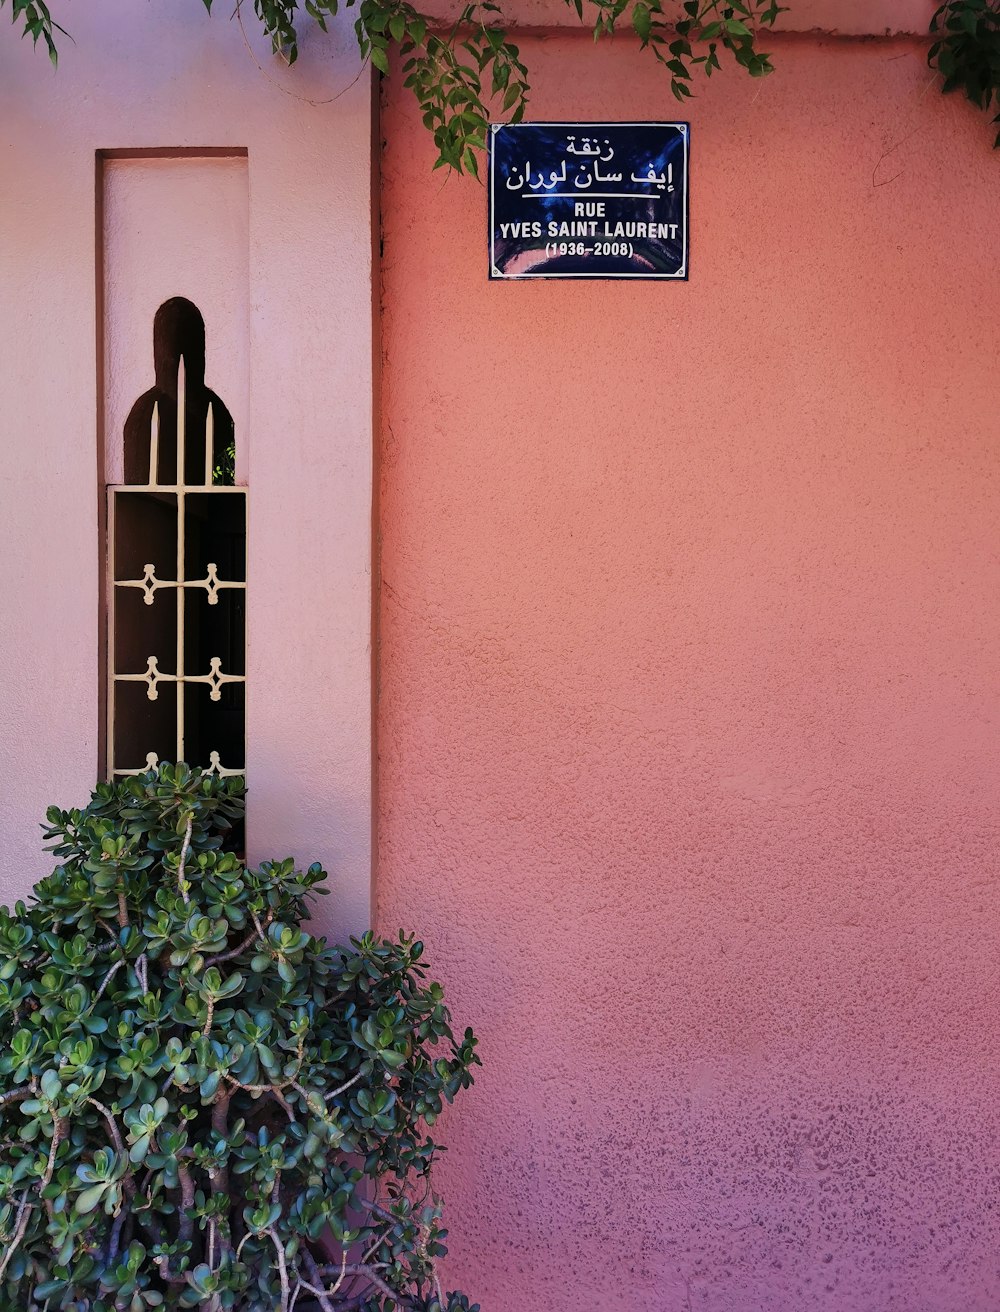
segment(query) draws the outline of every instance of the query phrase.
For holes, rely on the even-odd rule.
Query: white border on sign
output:
[[[683,218],[683,257],[680,269],[673,274],[655,272],[614,274],[600,273],[562,273],[530,272],[509,274],[499,270],[494,258],[495,250],[494,181],[495,153],[492,140],[501,129],[535,126],[554,127],[572,126],[578,128],[584,125],[578,121],[555,121],[541,120],[521,123],[490,123],[489,160],[489,280],[521,281],[533,278],[558,280],[580,278],[602,278],[606,280],[688,280],[689,151],[690,147],[690,122],[648,120],[640,121],[596,121],[585,125],[590,128],[607,127],[674,127],[680,129],[684,145],[683,173],[684,193]]]

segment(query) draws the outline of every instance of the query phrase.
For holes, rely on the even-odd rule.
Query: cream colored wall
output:
[[[99,477],[97,324],[103,320],[98,278],[97,151],[225,147],[248,149],[246,390],[237,406],[250,486],[248,762],[251,854],[320,859],[334,873],[337,896],[322,911],[330,927],[354,929],[368,922],[371,861],[370,653],[372,358],[370,84],[350,43],[311,35],[294,70],[285,71],[258,41],[252,53],[226,11],[209,18],[200,4],[96,0],[70,9],[59,71],[53,72],[44,56],[4,32],[0,104],[5,142],[0,185],[0,295],[6,331],[1,386],[0,555],[0,899],[21,897],[50,866],[36,829],[47,804],[83,802],[97,775],[99,711]],[[185,249],[173,232],[148,248],[147,284],[133,278],[131,293],[110,302],[109,334],[118,339],[133,294],[138,362],[149,360],[149,290],[167,284]],[[117,422],[120,397],[150,385],[144,362],[139,377],[118,379],[109,391],[109,414]],[[192,244],[190,194],[181,188],[173,197]],[[109,258],[130,247],[127,232],[109,241]]]

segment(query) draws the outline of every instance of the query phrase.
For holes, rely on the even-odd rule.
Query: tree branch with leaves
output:
[[[301,0],[253,0],[254,12],[275,53],[292,65],[299,54],[299,23],[303,17],[325,30],[342,9],[353,11],[355,33],[361,56],[386,75],[394,57],[398,59],[405,87],[415,95],[425,127],[432,133],[438,154],[435,166],[478,175],[477,152],[484,151],[489,120],[501,115],[516,123],[525,116],[530,91],[527,68],[509,34],[509,24],[496,0],[468,0],[448,26],[404,0]],[[565,0],[592,28],[596,40],[624,29],[633,31],[667,72],[674,96],[681,102],[692,94],[691,83],[698,69],[709,75],[721,67],[721,56],[728,55],[754,77],[771,72],[770,56],[758,50],[757,30],[772,25],[782,9],[774,0],[686,0],[680,20],[671,19],[661,0]],[[58,59],[56,36],[64,31],[53,19],[45,0],[8,0],[25,37],[44,42],[54,63]],[[202,0],[210,12],[214,0]]]
[[[525,116],[530,89],[528,71],[509,33],[510,25],[496,0],[468,0],[448,26],[404,0],[252,0],[256,18],[280,57],[293,64],[300,48],[297,24],[304,17],[325,31],[342,8],[355,13],[354,28],[361,56],[386,75],[394,56],[398,58],[405,85],[416,98],[425,127],[432,133],[438,154],[435,166],[478,175],[478,153],[485,149],[489,119],[504,115],[516,123]],[[774,71],[770,55],[759,48],[759,33],[772,27],[785,8],[773,0],[686,0],[679,11],[662,0],[564,0],[593,31],[595,40],[630,29],[666,72],[673,95],[682,102],[692,95],[692,84],[698,71],[709,77],[729,59],[755,78]],[[961,90],[981,109],[1000,108],[1000,0],[949,0],[938,8],[932,21],[929,63],[942,75],[942,91]],[[66,34],[52,17],[46,0],[0,0],[0,9],[10,3],[13,20],[35,44],[42,42],[54,64],[58,59],[57,36]],[[201,0],[210,12],[214,0]]]

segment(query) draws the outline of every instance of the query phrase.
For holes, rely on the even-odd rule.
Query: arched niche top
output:
[[[181,296],[169,298],[158,307],[153,322],[154,385],[136,399],[124,424],[124,483],[134,485],[205,485],[207,480],[217,485],[233,485],[235,465],[235,437],[232,416],[222,399],[205,384],[206,356],[206,332],[203,314],[193,301]],[[177,450],[179,399],[183,396],[183,467],[178,471]],[[155,450],[156,469],[150,468]]]

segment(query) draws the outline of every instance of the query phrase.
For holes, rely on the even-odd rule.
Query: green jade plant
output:
[[[312,896],[325,892],[318,865],[299,873],[288,860],[249,869],[225,845],[244,810],[243,783],[166,763],[144,775],[99,787],[84,810],[49,809],[46,834],[62,864],[36,886],[31,903],[0,909],[0,1305],[3,1312],[138,1312],[152,1308],[197,1308],[205,1312],[473,1312],[466,1295],[442,1292],[435,1269],[447,1236],[429,1178],[438,1147],[429,1133],[444,1104],[472,1082],[476,1040],[470,1030],[455,1040],[440,985],[426,982],[421,943],[402,935],[393,943],[367,935],[335,947],[302,926]]]

